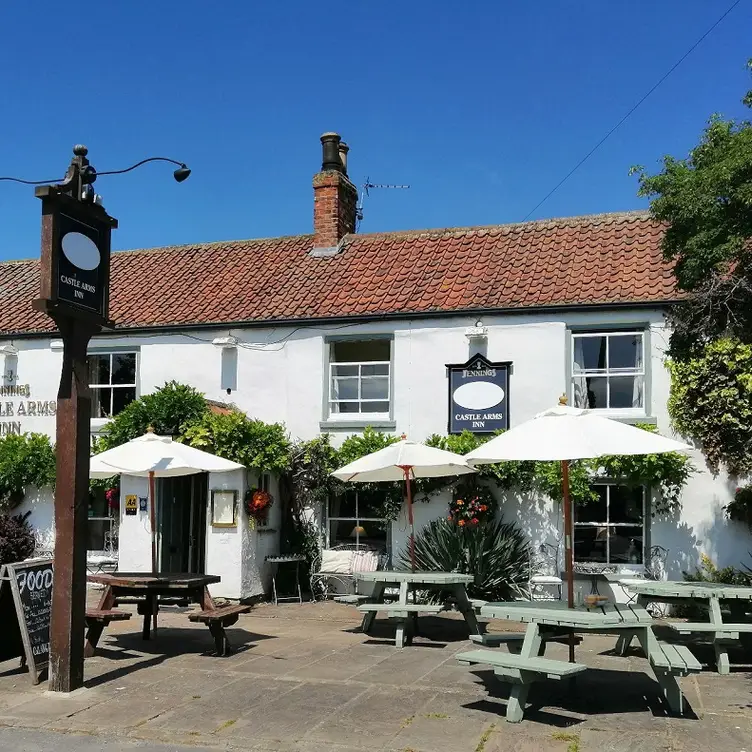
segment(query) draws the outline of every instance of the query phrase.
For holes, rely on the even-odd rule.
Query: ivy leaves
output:
[[[752,473],[752,346],[730,338],[723,338],[706,345],[697,356],[683,360],[669,360],[668,365],[671,377],[671,394],[668,405],[669,413],[677,430],[684,435],[693,437],[700,443],[712,471],[717,474],[723,462],[732,475],[743,476]]]
[[[0,513],[18,506],[23,500],[26,486],[42,487],[54,485],[56,474],[56,457],[54,448],[46,435],[35,433],[19,435],[8,435],[0,438]]]

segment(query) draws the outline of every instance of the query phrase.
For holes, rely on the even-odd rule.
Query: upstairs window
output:
[[[125,407],[136,399],[136,376],[137,356],[135,352],[118,352],[116,353],[98,353],[89,355],[89,378],[92,400],[92,418],[110,418],[122,411]]]
[[[573,333],[572,380],[573,405],[580,408],[599,409],[645,409],[644,332],[614,332],[610,333]]]
[[[356,417],[388,418],[390,413],[391,395],[391,349],[392,343],[390,339],[367,339],[334,341],[329,343],[329,381],[328,392],[329,414],[332,419],[346,419]]]

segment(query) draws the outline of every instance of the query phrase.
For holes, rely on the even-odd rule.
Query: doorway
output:
[[[162,478],[156,480],[158,529],[159,533],[159,571],[165,573],[182,573],[203,574],[205,567],[205,553],[208,489],[208,477],[205,472],[194,475]]]

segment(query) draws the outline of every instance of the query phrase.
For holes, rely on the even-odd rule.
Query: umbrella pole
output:
[[[155,492],[155,480],[154,471],[149,471],[149,496],[151,536],[151,545],[152,573],[157,575],[157,559],[156,536],[156,514],[155,507],[156,503]],[[153,629],[156,635],[157,629],[157,613],[156,598],[151,602],[154,609],[152,617],[153,623]]]
[[[569,477],[569,464],[567,460],[561,461],[564,514],[565,566],[567,585],[568,608],[574,608],[574,591],[572,545],[572,527],[571,504]],[[569,641],[569,662],[575,663],[575,656],[574,635],[570,632]]]
[[[407,500],[408,516],[411,532],[410,531],[409,549],[411,565],[411,568],[414,573],[416,568],[415,563],[415,551],[414,528],[414,521],[412,501],[411,481],[409,472],[411,468],[407,467],[403,468],[405,475]]]

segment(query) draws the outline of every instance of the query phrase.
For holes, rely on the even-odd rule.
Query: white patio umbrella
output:
[[[569,491],[568,463],[572,460],[597,458],[608,455],[637,455],[689,450],[689,445],[596,414],[592,411],[565,406],[566,398],[562,397],[559,405],[539,414],[534,418],[509,430],[464,456],[470,465],[486,464],[509,460],[561,461],[564,508],[565,546],[565,568],[567,576],[569,608],[574,606],[571,534],[571,503]]]
[[[154,478],[181,476],[207,472],[225,472],[242,469],[242,465],[174,441],[170,437],[157,435],[151,429],[147,433],[122,445],[112,448],[92,457],[90,461],[90,478],[107,478],[121,474],[149,477],[150,515],[152,546],[152,570],[157,571],[155,501]]]
[[[475,472],[461,455],[404,439],[382,449],[360,458],[333,472],[332,476],[347,482],[366,482],[405,481],[409,523],[411,527],[409,548],[410,552],[411,568],[415,571],[414,525],[411,481],[415,478],[433,478],[466,474]]]

